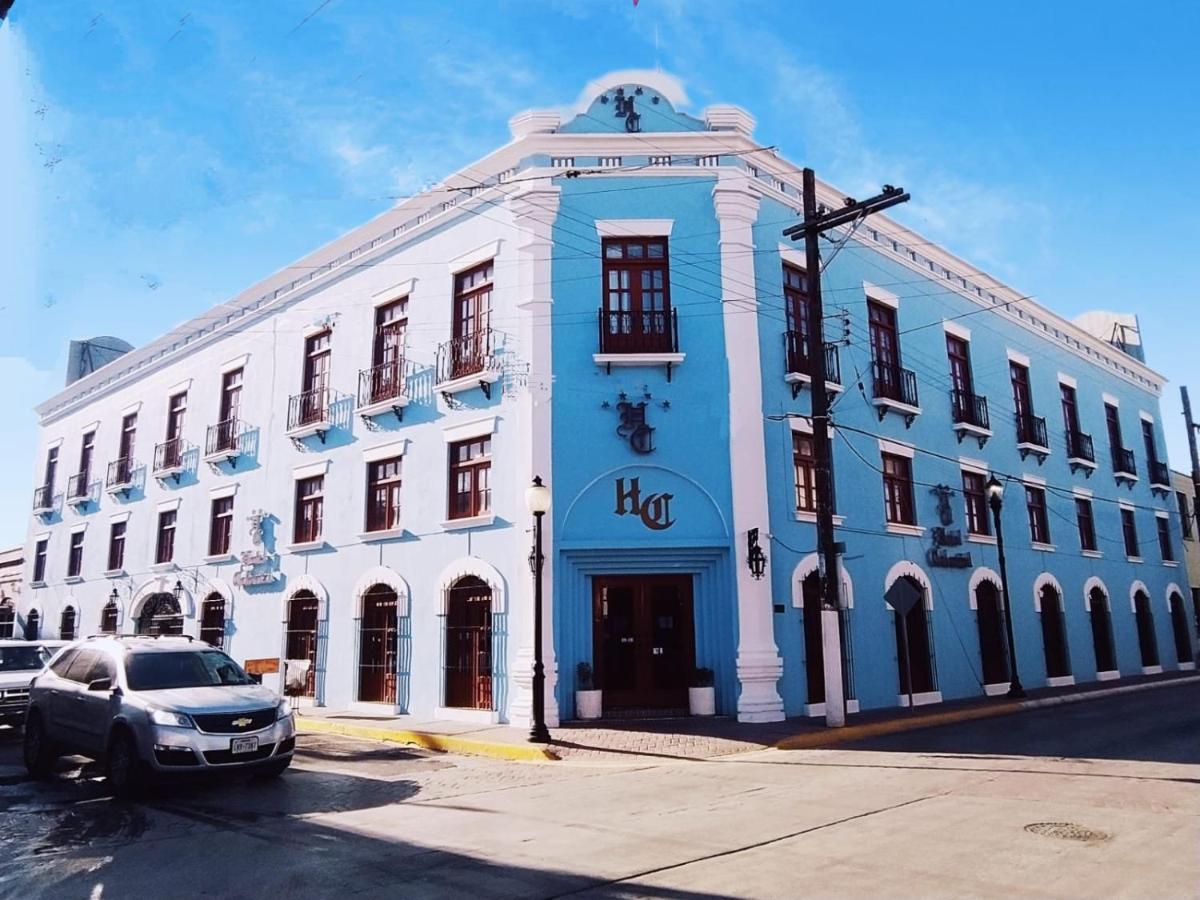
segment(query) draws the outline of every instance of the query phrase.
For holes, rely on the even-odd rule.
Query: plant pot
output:
[[[692,716],[711,716],[715,714],[715,689],[712,685],[707,687],[692,687],[688,689],[689,711]]]
[[[575,693],[577,718],[583,720],[589,720],[600,719],[602,712],[602,690],[577,690]]]

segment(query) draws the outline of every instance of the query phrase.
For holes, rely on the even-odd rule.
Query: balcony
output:
[[[46,515],[53,511],[53,485],[44,485],[34,489],[33,510],[34,515]]]
[[[184,453],[186,446],[182,438],[174,438],[155,445],[153,473],[157,479],[173,478],[177,483],[180,475],[184,470]]]
[[[1119,482],[1124,482],[1130,487],[1137,482],[1138,478],[1136,468],[1134,452],[1130,449],[1115,446],[1112,450],[1112,463],[1115,479]]]
[[[229,461],[235,468],[237,459],[241,454],[241,437],[245,429],[244,423],[235,418],[229,418],[208,427],[206,433],[204,461],[213,465]]]
[[[133,459],[127,457],[115,460],[108,465],[105,484],[107,491],[111,494],[120,493],[126,496],[134,484],[134,476],[136,465]]]
[[[957,434],[959,443],[967,436],[976,437],[981,448],[985,445],[987,440],[992,434],[986,397],[956,388],[951,390],[952,425]]]
[[[80,506],[89,502],[91,498],[91,494],[89,481],[90,473],[82,472],[71,476],[68,481],[67,502],[75,506]]]
[[[500,379],[498,360],[495,352],[496,334],[492,329],[487,328],[460,336],[439,345],[436,355],[436,381],[434,389],[442,393],[444,397],[477,387],[481,388],[487,397],[491,399],[491,386]]]
[[[329,388],[320,388],[292,395],[289,399],[286,435],[296,442],[316,434],[324,444],[326,434],[332,425],[332,414],[331,409],[332,393]]]
[[[669,382],[674,366],[685,360],[685,354],[679,351],[678,324],[677,312],[673,309],[641,312],[613,311],[602,308],[598,311],[598,352],[592,356],[595,364],[604,366],[609,374],[612,367],[651,366],[666,366]]]
[[[804,385],[811,383],[812,373],[811,356],[806,335],[798,331],[789,331],[784,332],[786,357],[786,365],[785,382],[791,385],[793,399],[797,396]],[[840,360],[837,346],[825,345],[825,374],[827,391],[842,391],[840,372]]]
[[[390,411],[396,415],[397,419],[402,420],[404,407],[410,402],[407,391],[405,359],[401,358],[359,371],[357,411],[364,421],[376,415]]]
[[[1152,491],[1157,492],[1161,491],[1168,495],[1171,491],[1170,472],[1167,464],[1152,458],[1148,464],[1150,475],[1150,483]]]
[[[1036,456],[1039,464],[1050,454],[1045,418],[1028,413],[1018,413],[1016,416],[1017,448],[1023,460],[1031,453]]]
[[[1078,431],[1066,431],[1068,462],[1072,472],[1083,470],[1088,478],[1096,468],[1093,441],[1091,435]]]
[[[872,363],[873,369],[873,404],[876,408],[880,422],[889,410],[903,416],[907,427],[911,426],[912,422],[921,411],[919,404],[916,377],[912,371],[895,365],[884,364],[877,361]]]

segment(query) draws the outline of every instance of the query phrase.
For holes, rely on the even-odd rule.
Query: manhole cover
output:
[[[1103,841],[1109,839],[1110,834],[1072,823],[1056,822],[1058,823],[1035,823],[1026,825],[1024,830],[1035,834],[1068,840],[1087,842]]]

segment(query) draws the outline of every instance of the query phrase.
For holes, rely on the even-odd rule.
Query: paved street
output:
[[[333,737],[307,737],[295,768],[276,783],[222,782],[171,786],[138,806],[113,802],[88,767],[69,764],[50,785],[24,779],[15,735],[0,740],[0,895],[5,897],[274,896],[692,897],[863,896],[1195,896],[1200,878],[1200,686],[1184,685],[903,735],[822,751],[759,751],[706,761],[595,756],[538,764],[442,756]]]

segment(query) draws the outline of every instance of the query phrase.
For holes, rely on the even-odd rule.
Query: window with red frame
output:
[[[603,307],[601,336],[602,340],[601,352],[671,352],[673,343],[669,275],[668,245],[666,238],[604,238],[602,247]]]
[[[368,464],[368,479],[366,529],[369,532],[392,530],[400,527],[401,456]]]
[[[156,545],[155,560],[156,564],[161,564],[171,562],[173,558],[177,517],[177,510],[165,510],[159,513]]]
[[[916,525],[914,506],[911,460],[906,457],[887,453],[882,453],[882,462],[886,517],[888,523],[911,525]]]
[[[797,511],[816,512],[816,496],[813,439],[811,435],[793,431],[793,460]]]
[[[491,436],[453,443],[449,446],[449,519],[467,518],[487,514],[490,510]]]
[[[230,553],[233,516],[233,496],[214,499],[211,506],[209,543],[209,556],[221,556]]]
[[[296,487],[296,507],[294,537],[295,543],[307,543],[319,540],[322,532],[323,506],[323,476],[316,476],[311,478],[299,480]]]
[[[966,510],[966,518],[968,533],[978,535],[990,535],[991,531],[985,489],[985,477],[980,473],[976,472],[962,471],[962,484]]]

